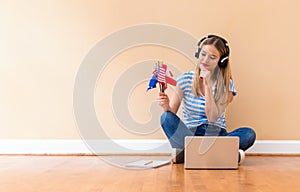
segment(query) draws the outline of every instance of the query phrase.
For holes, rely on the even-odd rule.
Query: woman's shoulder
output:
[[[193,80],[194,76],[194,71],[190,71],[182,73],[179,77],[178,75],[177,81],[178,83],[189,82]]]
[[[189,78],[193,78],[195,73],[194,71],[187,71],[189,72],[185,72],[180,75],[179,78],[186,78],[184,79]]]
[[[189,89],[191,87],[194,77],[194,71],[189,71],[182,73],[179,77],[178,75],[177,81],[177,85],[183,90]]]

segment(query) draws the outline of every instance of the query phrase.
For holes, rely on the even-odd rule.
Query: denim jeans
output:
[[[180,119],[177,115],[171,112],[167,111],[162,114],[161,119],[161,125],[165,133],[168,138],[172,148],[184,149],[184,140],[186,136],[238,136],[240,140],[239,143],[239,149],[246,150],[253,145],[256,138],[256,134],[253,129],[246,127],[239,128],[233,131],[228,133],[225,128],[221,128],[212,124],[203,124],[193,129],[189,129]]]

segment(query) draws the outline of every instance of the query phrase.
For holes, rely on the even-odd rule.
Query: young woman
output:
[[[237,136],[240,138],[239,149],[240,147],[239,163],[245,158],[244,151],[253,145],[256,138],[254,130],[246,127],[240,128],[228,133],[226,130],[225,111],[228,104],[232,102],[233,98],[236,94],[230,68],[229,57],[230,50],[227,41],[221,37],[214,35],[209,35],[200,40],[198,44],[198,49],[195,55],[198,61],[195,71],[187,72],[178,77],[175,92],[170,101],[167,94],[161,92],[158,98],[160,105],[165,111],[161,117],[161,125],[172,147],[176,152],[176,156],[173,160],[178,163],[183,162],[184,138],[187,136]],[[183,121],[176,115],[182,102]]]

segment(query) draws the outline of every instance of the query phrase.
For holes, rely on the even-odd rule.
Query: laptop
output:
[[[185,169],[238,169],[239,143],[239,137],[217,136],[219,137],[211,136],[186,136],[185,139],[185,160],[184,165]]]

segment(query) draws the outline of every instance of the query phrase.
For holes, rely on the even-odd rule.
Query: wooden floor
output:
[[[134,158],[132,157],[104,157],[104,160],[96,156],[0,156],[0,192],[11,192],[18,191],[27,192],[37,191],[45,192],[54,191],[63,192],[70,191],[75,192],[118,191],[152,191],[156,192],[179,191],[199,191],[203,192],[208,191],[227,191],[232,192],[237,191],[250,192],[271,192],[278,191],[283,192],[300,191],[300,156],[247,156],[245,162],[240,166],[238,170],[185,170],[182,164],[167,165],[159,168],[145,170],[127,169],[106,163],[121,164]],[[145,158],[154,158],[148,156]]]

